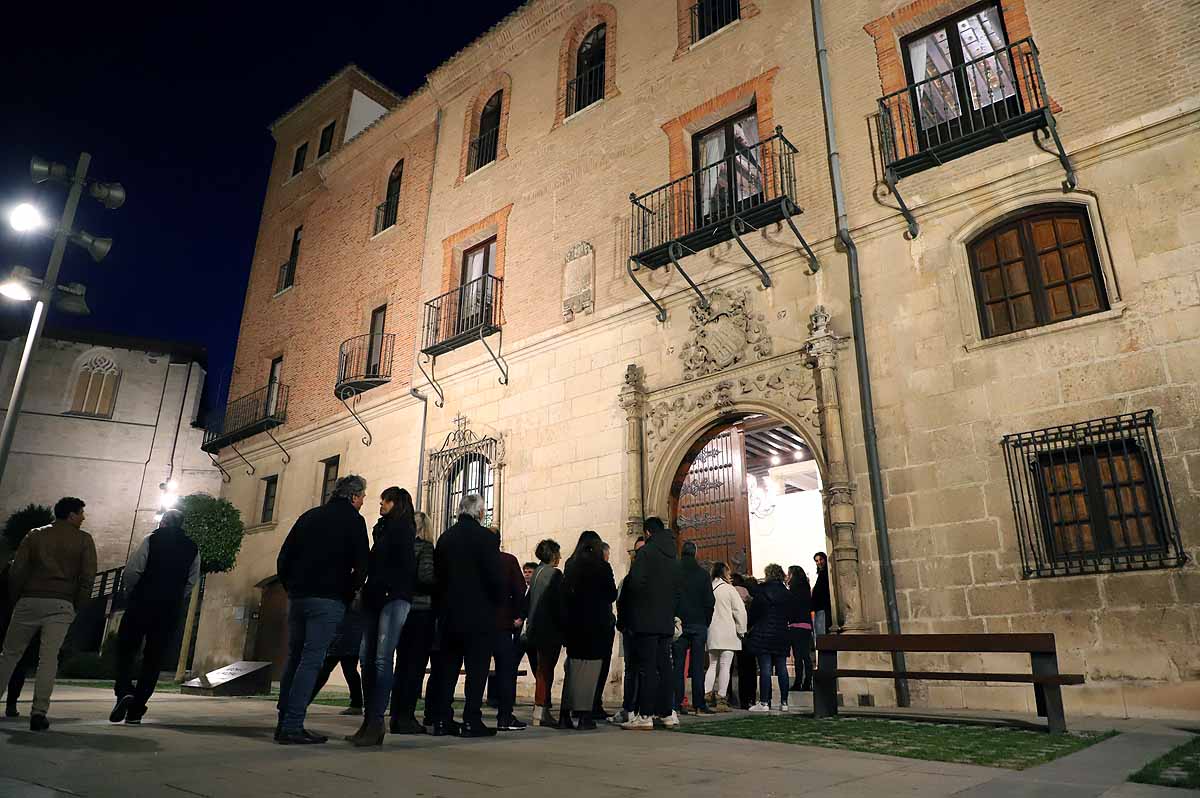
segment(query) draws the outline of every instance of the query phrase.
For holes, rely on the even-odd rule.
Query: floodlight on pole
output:
[[[16,301],[30,301],[33,297],[35,291],[41,282],[33,277],[30,270],[21,266],[16,266],[5,281],[0,284],[0,295]]]
[[[30,175],[33,183],[41,183],[51,179],[60,182],[69,182],[68,169],[66,165],[47,161],[34,155],[30,163]]]
[[[46,225],[46,221],[39,210],[33,205],[29,203],[21,203],[12,208],[9,214],[9,221],[12,228],[18,232],[31,232],[41,229]]]
[[[113,243],[111,238],[98,238],[85,231],[80,230],[71,234],[70,238],[71,242],[86,250],[94,260],[98,262],[104,259],[111,249]]]

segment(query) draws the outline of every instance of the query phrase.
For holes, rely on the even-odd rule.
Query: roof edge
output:
[[[323,82],[315,89],[284,113],[268,126],[268,130],[273,133],[281,124],[300,110],[338,80],[350,73],[356,73],[375,86],[386,93],[397,102],[401,102],[404,98],[393,90],[369,74],[355,63],[352,61]]]

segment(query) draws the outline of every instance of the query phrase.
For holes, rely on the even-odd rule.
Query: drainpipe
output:
[[[425,449],[426,435],[426,426],[428,410],[428,397],[417,389],[410,387],[410,395],[421,401],[423,405],[419,450],[418,474],[416,487],[417,493],[415,499],[415,510],[420,511],[422,507]]]
[[[896,590],[883,494],[883,483],[878,452],[868,358],[863,319],[861,285],[858,262],[858,251],[849,229],[840,169],[840,159],[835,130],[827,49],[825,41],[821,0],[811,0],[814,33],[821,90],[838,238],[847,251],[851,318],[869,480],[871,504],[879,557],[880,573],[889,634],[901,634]],[[898,707],[911,705],[907,679],[896,679],[895,686]],[[892,652],[893,671],[906,671],[904,652]]]

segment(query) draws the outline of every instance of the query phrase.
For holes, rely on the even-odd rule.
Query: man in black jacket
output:
[[[482,719],[483,694],[492,652],[498,606],[505,591],[499,547],[495,536],[482,526],[486,504],[478,494],[468,494],[460,503],[457,522],[438,539],[434,556],[437,590],[435,604],[441,635],[440,667],[435,669],[443,675],[429,715],[434,722],[433,735],[438,736],[457,733],[465,737],[495,736],[496,730],[485,726]],[[464,661],[466,674],[465,701],[461,728],[453,720],[452,699]]]
[[[282,744],[303,744],[324,743],[327,738],[304,730],[304,720],[315,682],[334,634],[357,590],[362,586],[367,573],[369,550],[366,524],[359,511],[365,498],[366,482],[361,476],[351,475],[337,480],[329,502],[302,514],[290,531],[277,557],[277,574],[289,598],[288,622],[289,642],[288,660],[280,682],[279,717],[275,740]]]
[[[678,614],[682,627],[682,635],[673,643],[674,671],[674,707],[677,712],[683,712],[682,703],[685,692],[685,661],[690,654],[690,671],[692,687],[692,709],[695,714],[716,714],[706,706],[704,695],[704,683],[707,633],[715,607],[714,593],[708,572],[696,562],[696,544],[687,540],[682,546],[679,564],[680,582],[680,594]]]
[[[653,729],[656,720],[667,726],[678,726],[678,718],[672,707],[672,684],[670,649],[674,631],[674,622],[680,592],[675,535],[658,517],[645,519],[644,530],[648,536],[647,542],[633,562],[622,596],[624,623],[634,637],[633,656],[637,664],[639,677],[638,714],[623,724],[621,728],[642,730]]]
[[[183,530],[183,514],[176,509],[163,513],[159,528],[145,538],[130,558],[122,574],[122,583],[127,605],[118,633],[117,650],[117,672],[114,690],[117,700],[108,720],[113,723],[139,724],[146,711],[147,703],[155,689],[164,656],[179,618],[182,603],[187,601],[199,578],[201,561],[197,546]],[[132,680],[135,657],[144,644],[142,664],[136,685]]]

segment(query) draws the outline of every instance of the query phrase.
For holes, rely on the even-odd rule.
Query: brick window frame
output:
[[[459,170],[455,185],[461,185],[467,176],[470,142],[479,135],[480,116],[487,101],[498,91],[502,92],[500,121],[495,162],[508,158],[506,142],[511,100],[512,78],[507,72],[497,71],[488,76],[480,86],[476,95],[467,106],[463,129],[463,138]]]
[[[697,0],[677,0],[677,38],[678,46],[672,60],[680,58],[692,49],[691,34],[691,8],[696,5]],[[745,20],[758,15],[760,11],[756,3],[751,0],[741,0],[739,15],[740,20]]]
[[[443,239],[443,260],[440,293],[445,293],[457,287],[460,281],[462,259],[465,251],[482,242],[494,237],[496,241],[496,255],[493,272],[495,277],[503,279],[504,273],[508,217],[514,205],[510,204]]]
[[[616,97],[620,93],[616,83],[617,15],[615,8],[610,3],[596,3],[588,6],[573,18],[565,31],[560,48],[558,63],[558,80],[554,121],[552,130],[561,126],[566,118],[566,103],[567,85],[574,77],[577,51],[583,39],[592,29],[601,24],[605,24],[605,100]]]
[[[692,135],[754,104],[756,108],[760,141],[774,135],[773,82],[780,69],[775,66],[765,72],[708,100],[663,124],[662,129],[669,139],[670,181],[681,178],[693,171]]]

